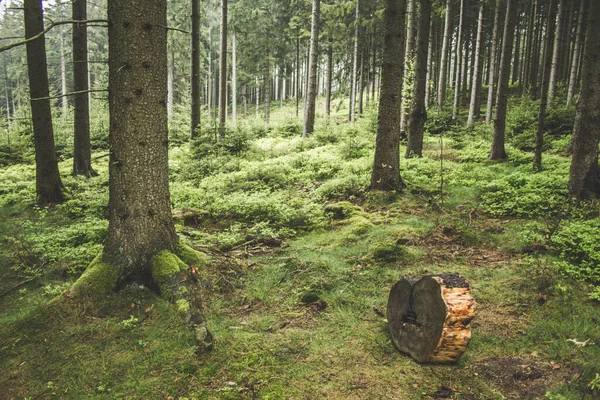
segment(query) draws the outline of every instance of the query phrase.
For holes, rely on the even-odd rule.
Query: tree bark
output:
[[[197,129],[201,122],[201,104],[200,71],[200,0],[192,0],[191,23],[192,32],[191,33],[191,115],[190,138],[193,139],[197,136]],[[209,74],[212,74],[211,66],[212,68],[212,48],[209,62]],[[214,90],[209,100],[209,114],[214,95]],[[209,91],[211,85],[209,80]]]
[[[326,99],[325,112],[327,117],[330,117],[331,106],[332,92],[331,94],[332,88],[333,66],[333,50],[331,40],[328,45],[327,56],[327,68],[326,91],[327,89]]]
[[[471,295],[469,284],[463,278],[456,274],[429,276],[419,280],[413,279],[402,279],[394,285],[389,294],[387,309],[387,316],[389,327],[389,332],[393,343],[400,351],[409,355],[418,362],[449,363],[457,362],[464,352],[471,338],[471,330],[470,323],[474,317],[475,311],[475,303]]]
[[[547,101],[551,105],[554,99],[556,89],[558,80],[559,70],[559,66],[561,54],[562,39],[564,18],[563,17],[565,10],[565,0],[559,0],[558,11],[558,15],[555,20],[548,21],[548,24],[556,24],[556,28],[554,40],[551,62],[550,79],[548,88]],[[550,48],[553,46],[546,45],[546,52],[548,53]]]
[[[444,32],[442,44],[442,49],[440,65],[440,69],[438,93],[438,110],[442,110],[445,104],[446,94],[448,63],[448,58],[450,50],[450,39],[452,26],[452,0],[447,0],[446,13],[444,28]]]
[[[62,202],[64,198],[62,191],[62,184],[59,172],[55,149],[50,103],[49,99],[41,100],[36,99],[49,97],[49,90],[46,57],[45,40],[43,36],[26,44],[27,64],[28,70],[31,111],[33,125],[36,168],[36,190],[37,202],[42,205]],[[24,9],[25,37],[30,38],[38,34],[44,30],[42,0],[24,0]]]
[[[408,127],[407,132],[408,138],[406,152],[406,158],[415,155],[421,157],[422,155],[424,124],[427,116],[427,111],[425,99],[425,94],[427,82],[427,67],[429,40],[429,35],[432,6],[432,0],[422,0],[420,3],[421,6],[419,15],[415,65],[414,90],[410,113],[408,119]]]
[[[219,83],[220,83],[219,106],[219,128],[217,134],[217,141],[218,143],[225,133],[225,125],[227,114],[227,22],[228,0],[221,0],[221,23],[220,46],[220,64],[219,68],[220,74]]]
[[[409,78],[409,72],[411,65],[415,58],[415,43],[417,39],[415,38],[416,32],[415,26],[416,12],[416,0],[407,0],[407,25],[405,59],[405,66],[403,82],[414,87],[414,84],[408,82]],[[401,119],[401,132],[408,132],[408,113],[411,111],[406,107],[408,102],[413,100],[405,97],[408,91],[404,90],[403,97]]]
[[[359,33],[360,19],[360,1],[356,0],[355,19],[354,45],[353,58],[353,67],[351,80],[350,97],[349,117],[349,121],[353,123],[355,122],[355,110],[357,94],[357,84],[358,62]]]
[[[580,0],[580,6],[577,25],[576,36],[570,74],[568,91],[567,102],[567,106],[571,106],[576,89],[579,62],[581,51],[583,46],[581,44],[583,41],[583,21],[585,10],[585,0]]]
[[[571,197],[577,199],[596,198],[600,196],[600,171],[598,165],[598,144],[600,137],[600,94],[600,70],[598,66],[600,62],[600,3],[596,1],[591,1],[588,14],[589,18],[587,29],[587,41],[582,64],[582,85],[580,94],[577,104],[577,112],[573,134],[573,154],[570,170],[569,193]]]
[[[232,97],[232,122],[235,129],[237,126],[237,36],[235,26],[232,30],[232,81],[231,85]]]
[[[89,102],[89,94],[84,91],[89,90],[88,83],[88,58],[87,25],[84,23],[73,25],[72,38],[73,52],[73,83],[75,92],[82,92],[74,95],[74,142],[73,175],[82,175],[88,177],[98,175],[93,169],[91,163],[90,125]],[[87,20],[86,0],[73,0],[72,5],[72,20]]]
[[[550,92],[549,88],[551,77],[551,70],[554,58],[551,52],[546,52],[545,54],[542,84],[540,96],[540,104],[537,124],[533,166],[534,170],[540,171],[542,167],[543,138],[545,127],[545,118]],[[548,25],[546,31],[546,41],[545,46],[549,49],[555,41],[555,32],[557,13],[556,8],[557,0],[549,0],[548,7]]]
[[[535,25],[535,21],[537,12],[537,0],[533,0],[531,5],[528,23],[527,27],[526,46],[523,69],[524,68],[523,76],[524,78],[522,88],[527,91],[530,89],[532,60],[533,56],[532,54],[533,50],[533,37]]]
[[[471,89],[471,98],[467,123],[467,126],[472,126],[476,117],[479,117],[479,100],[481,88],[482,49],[484,30],[484,23],[485,5],[483,2],[480,6],[478,19],[477,34],[475,50],[474,68],[473,71]]]
[[[303,138],[313,133],[314,129],[316,101],[317,81],[318,46],[319,25],[320,13],[320,0],[313,0],[312,5],[312,18],[310,44],[309,69],[309,77],[308,90],[307,94],[304,121]]]
[[[459,18],[459,22],[457,38],[456,61],[456,78],[454,88],[453,114],[453,118],[456,119],[458,115],[459,100],[461,81],[462,57],[463,34],[464,8],[464,0],[460,0]]]
[[[505,151],[505,140],[506,116],[508,97],[508,90],[510,75],[510,65],[514,35],[514,30],[517,13],[517,5],[516,0],[507,0],[506,19],[505,19],[503,39],[498,84],[498,90],[494,122],[494,128],[490,153],[490,160],[504,160],[508,157]]]
[[[494,105],[494,96],[497,80],[497,70],[496,66],[497,52],[497,45],[499,34],[500,16],[502,0],[496,0],[493,26],[491,47],[489,63],[489,77],[488,86],[489,84],[487,101],[485,123],[490,124],[492,117],[492,112]]]
[[[168,67],[167,71],[168,89],[167,108],[167,112],[169,120],[171,120],[173,114],[174,98],[174,62],[175,54],[174,50],[172,46],[170,46],[169,52]]]
[[[374,160],[370,188],[389,191],[394,190],[401,190],[405,185],[400,176],[400,165],[399,142],[401,92],[404,61],[399,55],[403,54],[405,28],[404,23],[406,10],[405,5],[405,0],[386,0],[384,14],[384,45],[380,88],[381,92],[378,115],[378,122]]]

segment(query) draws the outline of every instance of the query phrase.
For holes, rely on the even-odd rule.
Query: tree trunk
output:
[[[474,119],[479,116],[479,100],[481,88],[481,83],[482,53],[482,49],[484,30],[484,19],[485,5],[483,2],[480,6],[478,21],[474,65],[471,88],[471,98],[467,123],[467,126],[471,126],[474,123]]]
[[[191,25],[192,32],[191,35],[191,115],[190,138],[193,139],[198,135],[196,130],[199,126],[201,121],[201,106],[200,67],[200,0],[192,0]],[[212,45],[210,50],[209,73],[212,79]],[[209,100],[209,113],[210,115],[211,104],[215,95],[213,90]],[[212,35],[208,35],[212,38]],[[210,79],[209,84],[210,87]]]
[[[459,22],[457,38],[456,61],[456,77],[454,89],[453,116],[454,119],[456,119],[458,115],[459,99],[461,80],[462,58],[463,31],[464,9],[464,0],[460,0],[459,18]]]
[[[77,296],[94,296],[97,300],[130,282],[142,283],[177,305],[178,310],[195,331],[197,343],[201,349],[209,349],[213,342],[205,323],[197,280],[193,279],[203,261],[199,254],[181,243],[176,235],[171,212],[168,176],[168,121],[166,109],[167,91],[167,55],[166,0],[147,1],[125,0],[108,0],[108,18],[112,22],[108,28],[109,48],[109,99],[111,151],[109,173],[109,227],[102,254],[96,258],[71,289],[71,294]]]
[[[427,110],[425,100],[425,93],[427,82],[427,66],[429,39],[429,34],[432,6],[432,0],[422,0],[420,3],[421,7],[419,15],[415,65],[414,86],[413,96],[410,113],[408,119],[408,130],[407,128],[408,141],[406,151],[406,158],[415,155],[421,157],[422,155],[424,124],[427,116]]]
[[[470,323],[474,317],[475,311],[475,305],[468,282],[457,274],[430,276],[418,280],[414,279],[403,279],[396,283],[390,291],[387,308],[387,316],[390,335],[394,344],[400,351],[409,355],[418,362],[449,363],[457,362],[464,352],[471,338],[471,330]]]
[[[433,62],[434,58],[433,53],[434,46],[433,44],[434,38],[434,34],[433,30],[435,25],[434,24],[434,18],[431,18],[430,14],[430,23],[428,43],[427,58],[427,68],[425,90],[425,110],[430,106],[431,92],[430,82],[432,76],[435,76],[433,72]]]
[[[580,56],[580,51],[582,50],[583,34],[583,21],[585,10],[585,0],[580,0],[580,8],[579,10],[575,42],[569,81],[568,93],[567,100],[567,106],[571,106],[576,89],[577,75]]]
[[[404,60],[399,55],[403,54],[405,28],[404,24],[406,8],[404,0],[386,0],[384,14],[384,46],[380,88],[381,92],[380,98],[375,153],[370,188],[389,191],[394,190],[401,190],[405,185],[400,176],[400,165],[399,140],[401,95]]]
[[[88,177],[98,175],[93,169],[91,163],[90,125],[89,102],[89,97],[88,93],[79,93],[74,95],[74,142],[73,175],[82,175]],[[73,52],[73,83],[75,92],[84,92],[89,90],[88,83],[88,58],[87,25],[84,23],[73,25],[72,38]],[[72,5],[72,16],[73,20],[87,20],[86,0],[73,0]]]
[[[267,124],[270,122],[271,90],[270,83],[271,85],[271,75],[270,54],[270,50],[268,40],[267,45],[265,61],[265,66],[264,89],[264,98],[265,104],[264,115],[264,119]]]
[[[62,117],[65,118],[68,113],[68,97],[66,96],[67,92],[67,81],[66,74],[67,76],[65,55],[64,39],[63,34],[61,31],[60,40],[60,59],[61,81],[61,95],[63,96],[61,99]]]
[[[237,38],[235,26],[232,30],[232,81],[231,85],[232,97],[232,120],[234,128],[237,128]]]
[[[320,9],[320,0],[313,0],[312,7],[312,18],[310,44],[309,69],[309,80],[305,111],[304,122],[303,137],[307,137],[308,135],[312,134],[314,130],[317,83],[318,44]]]
[[[36,173],[36,188],[37,202],[42,205],[54,203],[61,203],[64,199],[62,191],[62,184],[59,172],[55,149],[50,102],[48,98],[49,94],[45,42],[44,36],[43,36],[26,44],[26,48],[31,110],[34,134]],[[30,38],[37,35],[44,30],[42,0],[24,0],[24,9],[25,37]],[[37,100],[44,97],[44,100]]]
[[[358,61],[359,32],[360,22],[360,1],[356,0],[355,19],[354,47],[353,56],[353,67],[351,80],[350,97],[349,117],[349,121],[353,123],[355,122],[355,110],[357,94],[357,83]]]
[[[174,98],[174,62],[175,54],[174,50],[172,46],[170,46],[169,51],[169,56],[167,70],[168,91],[167,106],[167,112],[169,120],[171,120],[173,114]]]
[[[564,20],[563,15],[565,11],[565,0],[559,0],[558,11],[558,15],[555,22],[554,20],[548,21],[548,24],[556,24],[556,29],[554,38],[554,42],[551,61],[550,81],[549,82],[547,98],[549,104],[551,105],[554,99],[556,89],[558,80],[560,58],[561,56],[560,51],[562,44],[563,24]],[[547,44],[546,47],[546,53],[552,47]]]
[[[573,153],[570,171],[569,192],[570,196],[577,199],[596,198],[600,196],[600,171],[598,165],[598,144],[600,137],[600,94],[600,70],[598,66],[600,62],[600,2],[591,0],[588,13],[589,19],[587,30],[587,41],[582,64],[582,85],[580,94],[577,104],[577,112],[573,134]]]
[[[506,19],[505,19],[500,66],[498,82],[498,90],[495,115],[494,120],[494,129],[490,154],[490,160],[505,160],[507,157],[505,150],[505,139],[506,117],[508,98],[508,90],[510,75],[510,66],[514,34],[514,30],[517,13],[517,5],[516,0],[507,0]]]
[[[220,83],[219,106],[219,128],[217,134],[217,143],[224,136],[225,130],[225,125],[227,113],[227,24],[228,15],[227,17],[228,0],[221,0],[221,23],[220,46],[220,64],[219,68],[220,74],[219,83]]]
[[[409,82],[409,73],[411,65],[415,58],[415,41],[419,39],[415,39],[416,31],[415,27],[416,11],[416,0],[407,0],[407,25],[405,59],[405,66],[403,82],[408,86],[414,87],[414,82]],[[412,102],[412,100],[405,95],[410,92],[404,89],[401,116],[401,130],[403,134],[408,131],[408,114],[411,110],[406,107],[408,102]]]
[[[540,104],[537,125],[535,147],[533,165],[535,171],[540,171],[542,167],[543,138],[545,127],[545,120],[546,110],[549,99],[549,88],[551,77],[551,70],[553,63],[553,54],[546,51],[545,55],[540,100]],[[557,17],[556,4],[556,0],[549,0],[548,7],[548,25],[546,31],[546,41],[545,46],[549,49],[555,41],[555,22]]]
[[[442,51],[440,65],[440,69],[438,93],[438,110],[442,110],[445,104],[446,94],[448,63],[448,58],[451,46],[450,44],[452,24],[452,0],[447,0],[446,13],[442,46]]]
[[[511,82],[514,84],[518,81],[521,55],[520,53],[521,41],[521,32],[519,24],[517,24],[515,32],[514,46],[513,57],[513,66]]]
[[[326,91],[327,89],[326,99],[325,112],[327,117],[330,117],[331,106],[332,92],[331,94],[332,88],[333,66],[333,50],[331,40],[328,45],[327,56],[327,68]]]
[[[299,108],[300,86],[301,81],[300,76],[301,75],[300,70],[301,69],[300,62],[300,47],[299,34],[297,29],[296,36],[296,71],[295,94],[295,101],[296,117],[300,116],[299,115]]]
[[[524,70],[523,74],[524,80],[522,86],[524,90],[528,91],[530,87],[531,77],[531,70],[533,54],[533,37],[535,25],[535,21],[537,12],[537,0],[533,0],[531,6],[529,18],[527,28],[526,47],[526,51],[524,61]]]
[[[496,66],[497,50],[497,42],[499,37],[500,13],[502,4],[502,0],[496,0],[494,18],[489,65],[489,77],[488,86],[489,84],[487,101],[485,123],[490,124],[492,117],[492,112],[494,105],[494,96],[497,80],[497,70]]]

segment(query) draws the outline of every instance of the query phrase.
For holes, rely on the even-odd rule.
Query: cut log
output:
[[[457,362],[464,352],[471,338],[471,332],[470,323],[474,317],[475,305],[468,282],[458,274],[448,274],[425,277],[419,280],[413,279],[403,279],[397,282],[390,291],[387,308],[387,316],[390,334],[393,343],[400,351],[409,355],[418,362],[447,363]]]

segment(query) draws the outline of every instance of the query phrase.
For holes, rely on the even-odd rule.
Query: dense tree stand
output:
[[[201,301],[194,277],[198,269],[206,264],[202,256],[178,241],[171,214],[168,174],[167,87],[166,0],[156,0],[140,2],[133,0],[111,0],[108,7],[109,25],[109,85],[110,137],[111,147],[109,177],[109,228],[103,251],[74,285],[71,292],[75,295],[86,293],[104,295],[131,282],[144,284],[173,303],[196,331],[196,337],[200,348],[210,347],[211,337],[204,320]]]

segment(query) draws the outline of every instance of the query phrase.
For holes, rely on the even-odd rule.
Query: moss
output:
[[[362,235],[368,232],[374,225],[370,220],[360,215],[356,215],[348,220],[350,231],[350,233],[357,235]]]
[[[160,286],[167,282],[169,279],[179,272],[187,270],[187,265],[179,257],[167,250],[157,253],[152,262],[152,276],[154,281]]]
[[[115,289],[119,275],[117,268],[112,265],[102,261],[102,252],[90,263],[86,270],[74,284],[70,290],[72,295],[78,295],[84,293],[96,295],[105,295],[110,293]]]
[[[341,201],[336,203],[330,204],[325,208],[325,214],[331,218],[336,220],[340,220],[349,218],[358,215],[363,215],[365,214],[364,210],[360,207],[349,202],[345,201]]]
[[[176,303],[178,312],[182,313],[186,313],[190,311],[190,304],[188,300],[184,299],[180,299],[176,301]]]
[[[202,266],[207,264],[210,260],[209,256],[206,255],[193,249],[181,241],[178,241],[175,247],[175,253],[185,264],[189,265]]]

